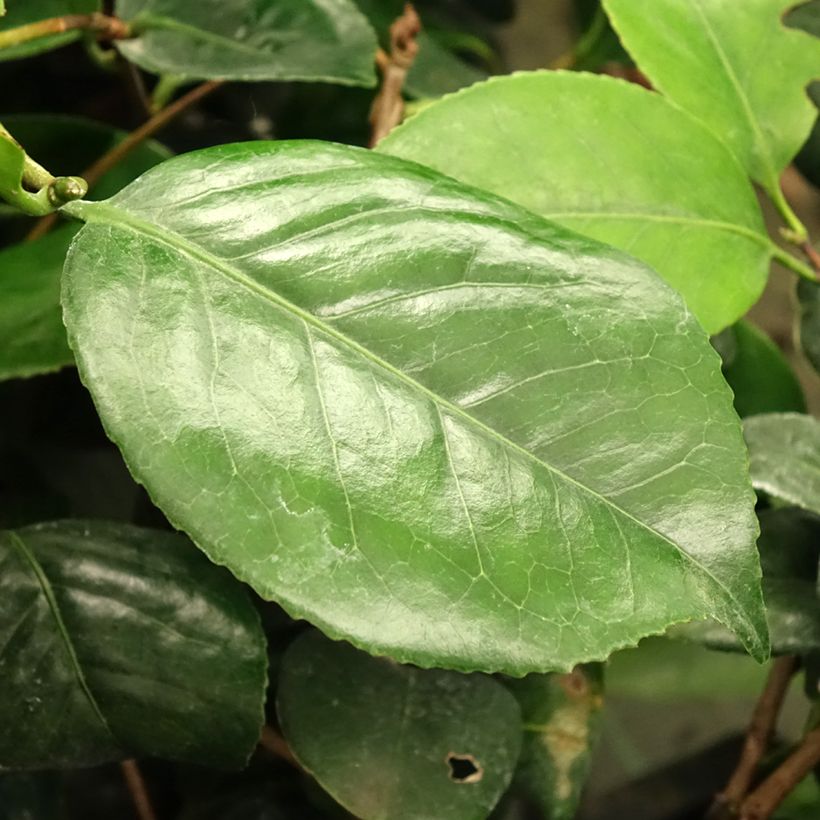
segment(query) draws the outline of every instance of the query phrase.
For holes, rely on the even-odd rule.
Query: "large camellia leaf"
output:
[[[101,0],[16,0],[10,6],[7,13],[0,21],[0,32],[43,20],[73,14],[86,14],[101,10]],[[84,32],[78,28],[57,34],[41,37],[8,47],[0,49],[0,61],[16,59],[32,56],[67,44],[81,38]]]
[[[297,639],[284,656],[276,706],[286,738],[297,759],[339,803],[364,820],[425,820],[432,817],[472,820],[486,817],[509,785],[521,745],[521,715],[515,699],[496,679],[480,674],[464,675],[446,670],[423,670],[359,652],[345,643],[333,642],[314,631]]]
[[[228,144],[159,165],[106,203],[83,203],[66,210],[86,221],[69,254],[64,276],[64,315],[78,363],[108,432],[160,507],[217,562],[225,564],[262,594],[333,635],[401,661],[512,673],[569,668],[678,621],[710,613],[739,632],[757,656],[766,652],[751,492],[741,434],[715,352],[676,294],[643,265],[606,246],[576,235],[489,193],[467,188],[424,167],[372,152],[317,142]]]
[[[744,422],[744,434],[749,448],[751,477],[754,486],[777,499],[813,512],[820,514],[820,421],[810,416],[797,413],[773,413],[751,417]]]
[[[702,126],[655,93],[622,81],[578,73],[535,72],[488,80],[429,106],[381,141],[378,150],[422,162],[456,178],[503,195],[555,221],[627,251],[647,262],[680,292],[708,332],[715,332],[741,317],[758,298],[766,282],[773,246],[766,234],[756,198],[746,175],[729,151]]]
[[[310,80],[369,86],[376,84],[374,62],[377,45],[375,32],[352,0],[235,0],[229,3],[217,0],[116,0],[116,13],[130,24],[136,37],[116,43],[124,56],[148,71],[191,79],[278,80]]]
[[[21,243],[0,250],[0,380],[51,372],[74,362],[67,343],[59,301],[61,275],[66,252],[78,228],[73,224],[60,226],[48,234],[34,241]],[[4,122],[26,148],[48,166],[65,173],[77,173],[126,137],[126,133],[105,125],[73,117],[30,115],[4,117]],[[89,194],[94,199],[111,196],[141,173],[169,156],[170,152],[157,142],[150,140],[141,145],[100,179]]]
[[[53,768],[90,765],[135,755],[150,755],[220,766],[241,766],[255,746],[262,723],[266,675],[265,641],[258,618],[244,590],[223,571],[209,563],[183,536],[116,524],[60,522],[0,532],[0,671],[4,683],[0,695],[0,768]]]
[[[784,27],[781,20],[785,11],[796,4],[794,0],[745,0],[741,4],[724,0],[655,0],[651,15],[635,0],[604,0],[604,5],[627,49],[655,86],[676,103],[702,120],[722,141],[726,142],[753,178],[780,200],[779,175],[803,144],[818,113],[804,91],[808,83],[820,76],[820,40],[804,32]]]

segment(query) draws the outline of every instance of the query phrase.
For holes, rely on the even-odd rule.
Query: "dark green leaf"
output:
[[[436,97],[459,89],[486,78],[486,73],[467,64],[441,45],[423,30],[418,37],[419,50],[405,81],[404,89],[410,96],[423,98]],[[379,34],[383,47],[389,47],[389,26],[402,12],[405,0],[356,0],[357,5],[366,15]]]
[[[49,372],[73,363],[73,357],[67,343],[59,303],[61,273],[66,253],[77,228],[73,225],[63,225],[40,239],[0,250],[0,380]],[[101,124],[71,117],[19,115],[3,118],[8,127],[33,154],[61,172],[76,173],[122,140],[125,133]],[[110,196],[143,172],[169,156],[167,149],[153,141],[147,141],[103,177],[91,192],[92,199]]]
[[[55,820],[61,816],[59,795],[60,783],[60,776],[50,771],[49,773],[14,773],[0,774],[0,820]]]
[[[716,353],[679,298],[648,269],[613,249],[572,234],[514,205],[423,168],[372,152],[329,144],[298,142],[225,145],[164,162],[106,203],[80,203],[70,211],[88,221],[69,253],[62,297],[73,350],[108,431],[158,505],[210,555],[291,613],[373,652],[420,664],[513,673],[567,669],[679,621],[710,614],[737,629],[756,655],[765,655],[766,641],[745,449]]]
[[[767,236],[755,195],[744,171],[727,150],[706,129],[658,95],[624,81],[578,73],[536,72],[489,80],[432,104],[393,131],[379,146],[379,150],[429,165],[447,174],[509,198],[557,222],[628,251],[647,262],[679,291],[707,330],[712,333],[739,319],[759,297],[767,278],[772,245]]]
[[[4,683],[0,699],[0,767],[29,769],[86,766],[135,755],[156,756],[222,766],[241,766],[255,746],[263,718],[266,666],[264,638],[257,615],[244,590],[221,569],[211,565],[183,536],[117,524],[60,522],[4,531],[0,537],[0,669]]]
[[[9,7],[7,14],[0,21],[0,32],[43,20],[70,14],[82,14],[100,11],[101,0],[14,0]],[[83,32],[78,29],[42,37],[10,47],[0,49],[0,61],[29,57],[62,46],[79,39],[83,36]]]
[[[768,336],[749,322],[742,321],[723,332],[733,336],[733,356],[728,363],[724,359],[723,374],[735,394],[734,405],[740,417],[772,412],[806,412],[806,403],[800,383],[780,350]]]
[[[635,0],[604,0],[604,5],[625,46],[655,86],[676,103],[700,119],[729,146],[753,178],[776,199],[780,199],[779,177],[805,140],[818,113],[805,94],[805,86],[820,74],[820,41],[801,31],[785,28],[780,19],[795,0],[746,0],[742,4],[720,0],[654,0],[651,15]]]
[[[603,701],[603,682],[602,667],[589,664],[565,675],[531,675],[506,682],[519,701],[524,728],[524,741],[514,783],[540,809],[542,820],[572,820],[576,815],[580,794],[587,776],[592,748],[597,738]]]
[[[117,0],[115,7],[118,15],[130,23],[139,36],[116,43],[123,55],[146,70],[191,79],[278,80],[310,80],[369,86],[375,85],[374,61],[377,44],[375,34],[365,18],[351,0],[236,0],[227,4],[221,0]]]
[[[820,285],[804,280],[799,280],[797,286],[797,293],[799,308],[798,334],[800,346],[808,361],[816,371],[820,374]]]
[[[312,631],[297,639],[284,656],[276,704],[285,736],[298,760],[340,804],[364,820],[407,820],[437,817],[460,820],[486,817],[510,783],[521,746],[521,717],[515,699],[499,682],[480,674],[464,675],[444,670],[422,670],[382,658],[375,658]]]
[[[820,421],[809,416],[795,413],[774,413],[747,418],[744,422],[744,435],[750,452],[750,469],[753,486],[778,500],[820,514]]]
[[[782,508],[762,511],[760,515],[761,534],[758,544],[764,576],[763,587],[773,651],[780,654],[801,654],[820,651],[820,600],[817,593],[817,574],[820,555],[820,518],[797,508]],[[718,624],[708,621],[675,628],[676,634],[715,648],[742,651],[742,646],[730,632]]]

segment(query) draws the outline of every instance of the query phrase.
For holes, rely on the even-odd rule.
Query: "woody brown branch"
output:
[[[89,14],[75,14],[46,19],[0,32],[0,49],[17,45],[47,36],[74,30],[89,31],[97,34],[100,38],[109,40],[122,39],[132,36],[128,24],[117,18],[96,12]]]
[[[417,37],[421,30],[421,21],[412,4],[406,3],[401,16],[394,21],[390,28],[390,54],[378,50],[376,58],[377,65],[382,73],[382,84],[372,106],[370,115],[371,133],[370,147],[374,146],[402,121],[404,110],[404,102],[402,94],[407,75],[418,53],[419,48]]]

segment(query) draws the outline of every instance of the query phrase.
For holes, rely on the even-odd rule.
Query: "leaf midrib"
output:
[[[72,641],[62,616],[55,594],[42,566],[23,540],[16,532],[10,531],[9,535],[13,545],[30,567],[40,587],[56,625],[58,633],[66,651],[78,683],[94,714],[114,742],[120,745],[111,729],[96,700],[85,677]]]
[[[106,202],[77,201],[64,207],[62,211],[89,223],[100,223],[119,226],[144,236],[207,265],[256,295],[301,319],[306,325],[314,327],[326,336],[333,339],[428,398],[433,404],[481,431],[484,435],[515,452],[591,496],[669,545],[716,584],[737,608],[737,613],[748,621],[745,610],[732,591],[703,564],[670,538],[603,495],[516,443],[453,403],[428,388],[351,338],[269,288],[264,287],[240,270],[169,228],[163,228]]]

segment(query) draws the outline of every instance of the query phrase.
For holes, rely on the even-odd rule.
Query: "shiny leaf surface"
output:
[[[723,373],[734,394],[734,406],[741,417],[772,412],[806,412],[806,402],[799,382],[782,352],[766,334],[749,322],[742,321],[723,332],[732,335],[733,354],[730,361],[724,360]]]
[[[277,708],[285,737],[298,760],[340,804],[364,820],[412,820],[435,817],[469,820],[486,817],[510,783],[521,746],[521,716],[515,699],[500,682],[481,674],[464,675],[444,670],[425,670],[366,655],[347,644],[331,641],[313,630],[296,640],[284,657],[277,698]]]
[[[800,346],[806,358],[815,370],[820,374],[820,285],[804,280],[800,280],[797,285],[798,310],[799,310],[797,327]]]
[[[506,682],[520,703],[524,728],[524,741],[513,787],[524,793],[539,809],[544,820],[572,820],[576,815],[581,792],[588,772],[591,753],[599,731],[603,696],[603,669],[596,665],[587,665],[565,675],[529,675],[519,680]]]
[[[744,421],[744,434],[750,453],[750,469],[753,485],[774,498],[816,513],[820,513],[820,422],[810,416],[794,413],[776,413],[751,417]]]
[[[820,41],[802,31],[786,28],[780,21],[785,11],[796,3],[792,0],[746,0],[742,4],[720,0],[655,0],[650,16],[635,0],[604,0],[604,5],[624,45],[655,86],[676,103],[706,124],[723,141],[727,143],[752,177],[775,196],[779,196],[779,176],[805,140],[818,113],[804,91],[808,83],[820,75]]]
[[[60,226],[42,238],[0,250],[0,380],[50,372],[73,363],[73,357],[67,343],[59,301],[61,276],[66,253],[78,227],[72,224]],[[5,124],[28,150],[59,173],[77,173],[122,140],[126,133],[98,123],[71,117],[18,115],[4,118]],[[146,170],[169,156],[170,152],[158,143],[148,140],[101,178],[89,194],[93,199],[109,197]]]
[[[742,168],[708,131],[659,95],[622,81],[578,73],[536,72],[491,79],[430,105],[380,142],[378,150],[424,163],[463,181],[500,194],[566,226],[619,247],[647,262],[679,291],[708,332],[716,332],[741,317],[758,298],[766,281],[771,250],[754,193]]]
[[[820,600],[817,589],[818,561],[820,557],[820,517],[796,508],[782,508],[762,511],[760,515],[761,535],[758,544],[764,576],[763,588],[773,652],[781,654],[802,654],[820,651]],[[733,634],[718,624],[709,621],[689,624],[674,628],[678,635],[720,649],[738,651],[744,650]]]
[[[679,620],[711,614],[738,630],[755,654],[766,654],[755,542],[756,530],[741,434],[715,352],[676,294],[636,260],[556,226],[514,205],[423,168],[372,152],[322,142],[230,144],[176,158],[149,172],[107,203],[77,203],[70,211],[88,221],[69,252],[62,297],[72,346],[107,430],[158,505],[209,554],[291,613],[370,650],[421,665],[522,673],[569,668]]]
[[[222,570],[212,565],[183,536],[115,524],[66,521],[4,531],[0,536],[0,668],[4,684],[0,699],[0,767],[28,769],[85,766],[136,755],[163,757],[219,766],[242,766],[259,737],[266,680],[265,640],[255,611],[243,589]]]
[[[15,0],[9,7],[6,14],[0,21],[0,32],[43,20],[70,14],[83,14],[99,11],[101,6],[101,0]],[[0,61],[24,58],[57,48],[80,39],[83,35],[82,30],[72,30],[32,40],[5,48],[0,48]]]
[[[377,45],[375,34],[365,18],[351,0],[197,0],[117,0],[115,7],[118,15],[130,23],[137,34],[135,38],[118,42],[117,46],[125,57],[148,71],[191,79],[277,80],[308,80],[370,86],[376,82],[374,62]]]

